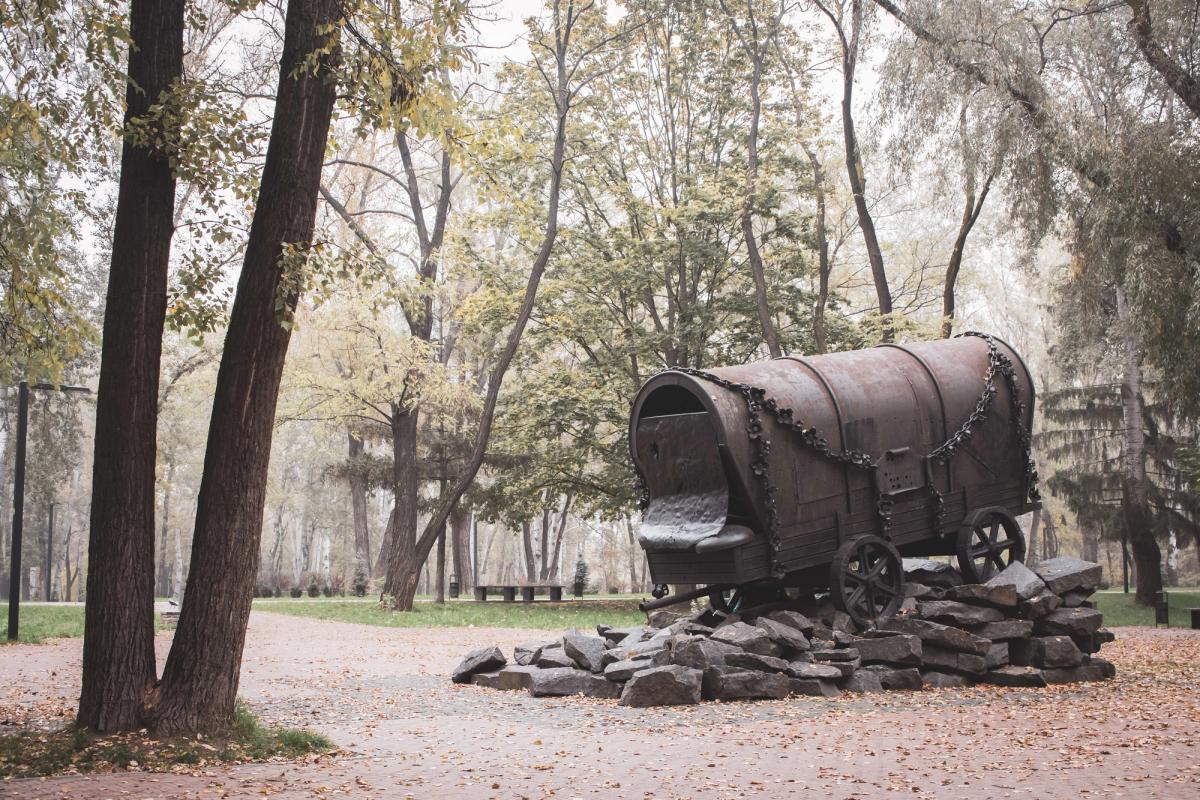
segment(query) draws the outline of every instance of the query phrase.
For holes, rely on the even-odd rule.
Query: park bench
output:
[[[563,586],[556,584],[533,584],[529,585],[507,584],[505,585],[478,585],[474,587],[474,594],[476,602],[486,602],[489,591],[502,594],[504,602],[515,602],[516,596],[519,590],[523,602],[534,602],[536,590],[545,590],[549,593],[548,600],[552,602],[560,602],[562,598]]]

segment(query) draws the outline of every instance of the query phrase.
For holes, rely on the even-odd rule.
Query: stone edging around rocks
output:
[[[978,682],[1004,686],[1031,687],[1113,678],[1115,667],[1095,654],[1113,637],[1088,599],[1102,581],[1100,565],[1064,556],[1030,568],[1016,562],[984,584],[966,585],[952,566],[925,559],[905,560],[905,600],[898,614],[877,629],[858,631],[848,616],[825,605],[799,610],[776,610],[746,617],[705,609],[683,616],[662,610],[649,616],[649,625],[616,629],[600,624],[595,635],[571,630],[557,640],[516,647],[512,665],[497,646],[470,652],[452,673],[452,681],[505,690],[525,690],[535,697],[576,695],[619,700],[621,705],[636,707],[693,704],[706,700],[780,699],[792,695],[837,696],[842,693],[968,686]]]

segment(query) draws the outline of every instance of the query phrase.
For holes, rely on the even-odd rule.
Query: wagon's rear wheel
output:
[[[957,542],[957,556],[961,573],[966,583],[983,583],[1015,561],[1024,561],[1026,549],[1025,538],[1018,521],[1003,507],[989,507],[974,510],[960,527]]]
[[[838,550],[831,568],[832,597],[836,606],[845,612],[860,626],[872,627],[892,616],[898,608],[902,599],[903,570],[899,553],[891,543],[879,536],[866,535],[844,543]]]
[[[713,610],[725,613],[730,613],[734,602],[735,592],[732,588],[723,590],[710,592],[709,597],[710,605]]]

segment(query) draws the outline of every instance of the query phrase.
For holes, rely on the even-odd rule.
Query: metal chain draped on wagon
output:
[[[651,609],[706,596],[722,611],[785,600],[789,591],[824,595],[859,624],[869,627],[895,614],[903,595],[902,556],[955,556],[966,583],[982,582],[1025,554],[1025,538],[1016,517],[1040,507],[1036,469],[1029,455],[1035,389],[1025,364],[1009,345],[987,334],[967,333],[953,339],[802,357],[788,356],[746,365],[708,370],[672,367],[648,379],[633,402],[630,425],[630,452],[642,486],[644,516],[639,539],[646,552],[657,599],[642,606]],[[666,597],[667,585],[700,585],[697,590]]]

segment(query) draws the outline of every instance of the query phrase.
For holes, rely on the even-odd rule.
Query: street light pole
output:
[[[13,642],[18,638],[19,610],[22,583],[21,568],[26,450],[29,388],[27,381],[20,381],[18,385],[18,405],[17,436],[14,475],[13,510],[8,618],[8,639]]]
[[[12,541],[11,556],[7,639],[14,642],[19,636],[19,608],[22,583],[21,566],[23,527],[24,495],[29,394],[30,389],[91,393],[86,387],[65,385],[57,386],[46,383],[39,383],[31,386],[24,380],[18,383],[18,412],[14,475]]]

